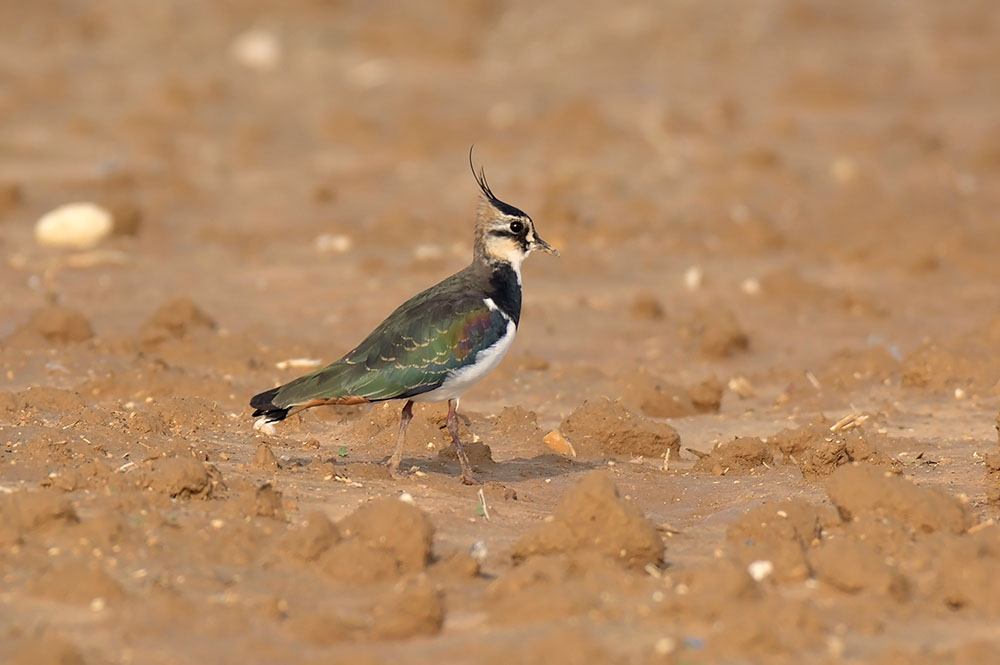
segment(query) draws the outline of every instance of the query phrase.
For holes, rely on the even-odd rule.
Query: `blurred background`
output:
[[[434,0],[0,0],[0,662],[45,663],[374,663],[995,662],[1000,457],[996,449],[1000,380],[1000,16],[996,0]],[[419,405],[407,434],[402,480],[391,479],[382,463],[395,447],[399,403],[308,410],[283,422],[273,436],[251,430],[250,397],[342,356],[405,299],[469,264],[478,191],[467,162],[471,144],[498,197],[526,211],[561,256],[533,255],[524,264],[524,305],[517,338],[503,364],[461,400],[480,488],[459,486],[441,404]],[[563,549],[513,567],[513,547],[554,512],[583,516]],[[589,540],[622,557],[647,549],[649,532],[668,542],[666,566],[624,573],[580,555]],[[599,465],[650,520],[637,527],[608,484],[576,491],[581,476]],[[825,474],[859,459],[873,465],[829,495],[847,521],[832,516]],[[389,512],[355,514],[372,529],[329,524],[378,497]],[[900,471],[949,496],[884,478],[882,470]],[[411,520],[390,497],[406,498],[429,516]],[[941,653],[971,639],[979,643],[963,657]],[[404,588],[402,574],[433,580]]]
[[[178,296],[194,300],[225,330],[258,343],[331,359],[349,348],[400,301],[467,264],[477,191],[466,162],[472,143],[498,196],[526,210],[563,258],[533,257],[526,266],[526,317],[520,353],[591,363],[603,373],[632,365],[666,375],[704,375],[717,367],[696,352],[706,310],[745,330],[756,353],[736,362],[803,365],[835,348],[884,340],[898,358],[928,337],[955,329],[957,317],[996,312],[1000,139],[996,63],[1000,61],[1000,16],[989,2],[768,0],[760,2],[514,2],[462,0],[416,3],[338,0],[159,2],[0,2],[0,243],[3,252],[0,335],[9,335],[46,301],[83,311],[100,339],[128,338],[158,304]],[[35,222],[58,205],[95,202],[115,217],[111,236],[69,250],[35,238]]]

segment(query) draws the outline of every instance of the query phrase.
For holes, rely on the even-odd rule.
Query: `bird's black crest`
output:
[[[487,181],[483,167],[481,167],[477,173],[473,160],[473,155],[474,145],[470,147],[469,158],[469,164],[475,179],[485,197],[498,211],[506,215],[523,217],[527,218],[528,215],[514,206],[500,200],[494,195]]]

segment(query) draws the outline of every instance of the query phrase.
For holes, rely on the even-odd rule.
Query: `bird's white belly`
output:
[[[478,353],[472,364],[451,372],[444,381],[441,386],[431,391],[414,396],[409,399],[419,402],[431,402],[442,401],[459,398],[466,391],[497,367],[512,345],[516,332],[516,326],[513,321],[508,321],[506,333],[492,346]]]

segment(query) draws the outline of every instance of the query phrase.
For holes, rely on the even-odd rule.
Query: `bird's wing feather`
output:
[[[333,364],[295,380],[279,389],[273,401],[276,406],[291,407],[321,400],[336,400],[350,398],[371,401],[410,397],[435,389],[441,385],[449,373],[473,363],[478,353],[494,345],[507,332],[507,319],[499,310],[488,307],[480,297],[447,291],[419,294],[396,310],[353,350]]]

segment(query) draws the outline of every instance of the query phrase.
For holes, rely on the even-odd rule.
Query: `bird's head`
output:
[[[510,263],[517,271],[526,256],[533,251],[539,250],[558,256],[558,251],[538,236],[535,230],[533,220],[525,213],[519,209],[498,199],[491,191],[482,168],[477,173],[472,161],[472,152],[470,148],[470,166],[483,195],[477,213],[474,254],[475,259],[490,263],[500,261]]]

